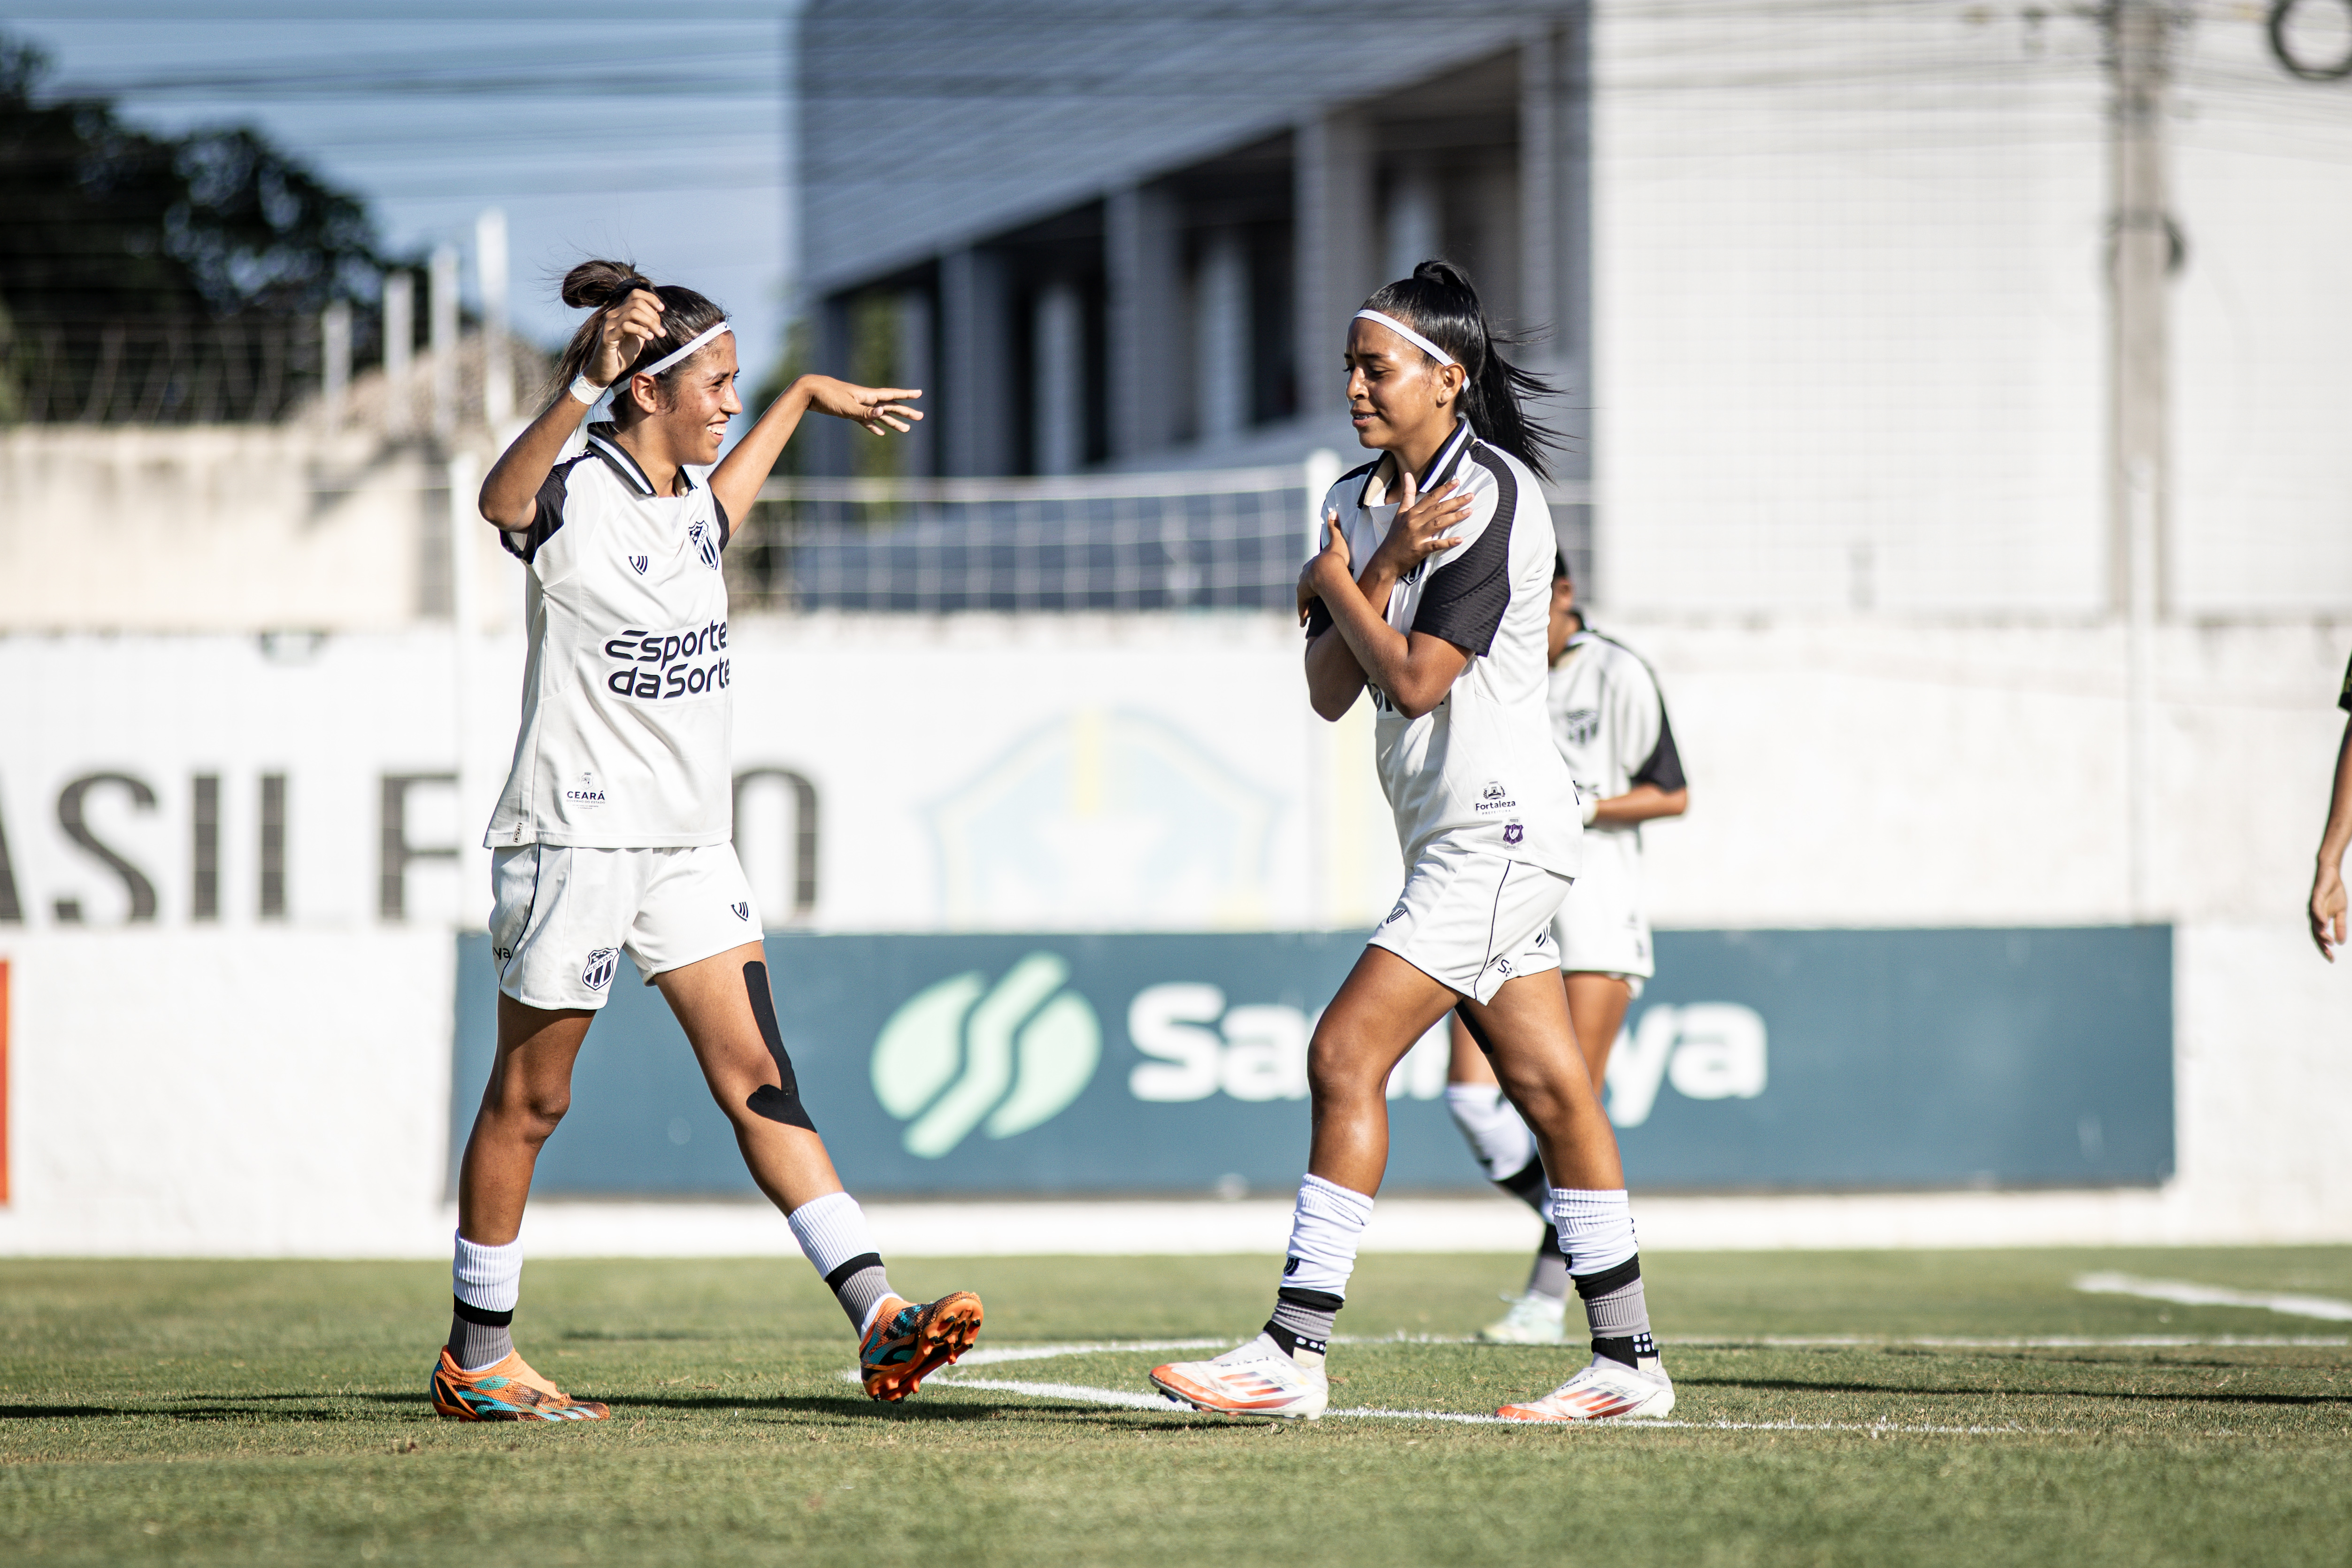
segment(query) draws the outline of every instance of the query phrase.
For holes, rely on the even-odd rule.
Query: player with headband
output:
[[[757,1184],[778,1207],[859,1333],[862,1379],[871,1397],[897,1401],[971,1344],[982,1321],[982,1302],[966,1291],[919,1306],[894,1294],[861,1210],[842,1186],[800,1095],[773,1009],[756,902],[731,847],[730,659],[721,551],[806,411],[854,420],[877,434],[908,431],[919,393],[801,376],[719,463],[730,420],[740,411],[732,331],[720,310],[691,289],[651,283],[620,262],[588,261],[564,278],[563,302],[593,310],[563,354],[551,405],[510,444],[482,485],[479,510],[527,567],[528,665],[513,766],[486,837],[493,855],[492,953],[499,977],[497,1054],[460,1168],[452,1331],[429,1380],[434,1408],[457,1420],[600,1421],[607,1406],[567,1397],[514,1352],[510,1332],[523,1261],[520,1230],[537,1153],[567,1109],[572,1063],[627,959],[677,1016]]]
[[[1650,1331],[1634,1234],[1616,1144],[1573,1034],[1549,926],[1578,868],[1582,816],[1571,774],[1551,740],[1547,709],[1549,614],[1557,543],[1541,489],[1542,449],[1553,440],[1520,406],[1542,384],[1506,362],[1468,279],[1447,262],[1430,261],[1375,293],[1349,324],[1345,357],[1350,413],[1361,444],[1383,455],[1340,479],[1323,500],[1327,541],[1298,581],[1310,703],[1326,721],[1339,720],[1368,689],[1374,707],[1377,762],[1409,869],[1402,893],[1318,1023],[1308,1053],[1313,1137],[1276,1308],[1259,1337],[1222,1357],[1155,1368],[1151,1380],[1171,1398],[1206,1411],[1315,1418],[1328,1406],[1325,1356],[1386,1163],[1386,1084],[1392,1068],[1450,1011],[1464,1019],[1538,1140],[1561,1249],[1589,1313],[1593,1359],[1553,1392],[1499,1411],[1514,1420],[1574,1421],[1665,1415],[1675,1401]]]

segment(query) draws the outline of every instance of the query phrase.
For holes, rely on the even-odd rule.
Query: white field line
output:
[[[2279,1314],[2336,1321],[2352,1321],[2352,1301],[2298,1294],[2249,1291],[2189,1282],[2141,1279],[2119,1273],[2093,1273],[2081,1276],[2074,1283],[2077,1290],[2088,1293],[2117,1294],[2191,1306],[2223,1306],[2265,1310]]]
[[[1661,1429],[1740,1431],[1849,1432],[1943,1435],[2040,1435],[2037,1430],[2018,1426],[1902,1425],[1891,1423],[1832,1423],[1680,1421],[1671,1419],[1552,1424]],[[1160,1396],[1079,1384],[940,1375],[931,1379],[933,1385],[997,1392],[1123,1408],[1190,1414],[1189,1408]],[[1534,1424],[1492,1415],[1372,1407],[1327,1409],[1324,1418],[1383,1419],[1524,1427]]]
[[[967,1352],[956,1363],[964,1368],[1082,1354],[1216,1348],[1230,1348],[1233,1342],[1223,1339],[1194,1339],[1152,1342],[1108,1342],[992,1347]]]

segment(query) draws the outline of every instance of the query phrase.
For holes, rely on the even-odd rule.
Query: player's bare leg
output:
[[[1496,1079],[1528,1124],[1551,1184],[1551,1210],[1563,1255],[1585,1307],[1592,1338],[1593,1362],[1548,1396],[1502,1408],[1503,1415],[1531,1421],[1570,1421],[1664,1415],[1674,1407],[1674,1392],[1657,1356],[1650,1328],[1630,1211],[1616,1142],[1591,1073],[1570,1029],[1566,987],[1554,973],[1507,981],[1486,1005],[1465,1001],[1461,1013],[1492,1061]]]
[[[774,1013],[762,945],[754,942],[656,977],[688,1037],[716,1101],[729,1118],[751,1175],[765,1194],[785,1213],[803,1247],[859,1332],[861,1373],[868,1394],[894,1403],[915,1392],[925,1376],[957,1359],[974,1342],[983,1318],[978,1296],[959,1290],[930,1303],[911,1303],[893,1291],[859,1205],[844,1189],[800,1094]]]
[[[1568,1005],[1575,1037],[1586,1059],[1593,1089],[1599,1093],[1605,1084],[1608,1060],[1621,1032],[1633,995],[1633,986],[1623,975],[1572,970],[1565,974]]]
[[[569,1108],[572,1070],[594,1014],[584,1010],[532,1008],[502,993],[498,997],[499,1036],[492,1069],[461,1162],[452,1331],[427,1384],[437,1414],[467,1421],[553,1422],[605,1419],[610,1411],[602,1404],[572,1399],[531,1368],[513,1348],[510,1327],[522,1268],[519,1232],[538,1155]]]

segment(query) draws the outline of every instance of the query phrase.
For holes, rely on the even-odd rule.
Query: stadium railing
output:
[[[1337,456],[1319,452],[1303,463],[1254,468],[1026,479],[772,479],[727,552],[730,603],[745,610],[926,613],[1227,609],[1290,611],[1297,573],[1318,530],[1313,509],[1340,471]],[[1586,505],[1554,506],[1559,530],[1580,566]]]

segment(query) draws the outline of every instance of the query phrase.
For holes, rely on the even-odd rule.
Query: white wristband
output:
[[[569,395],[583,404],[593,406],[609,388],[592,382],[583,373],[576,377],[569,388]]]
[[[1597,795],[1585,798],[1581,804],[1581,817],[1583,826],[1588,826],[1594,825],[1601,798]]]

